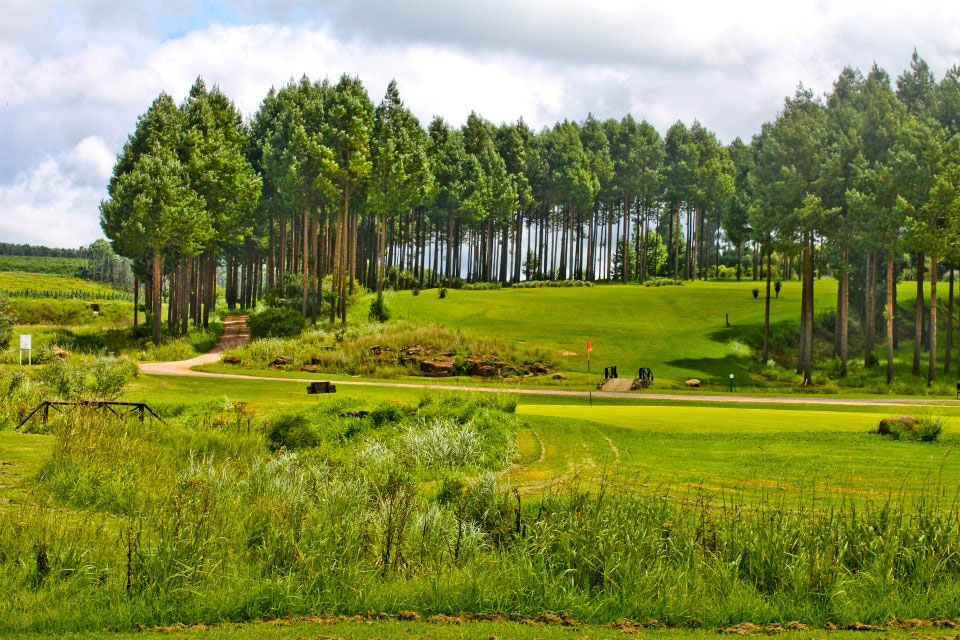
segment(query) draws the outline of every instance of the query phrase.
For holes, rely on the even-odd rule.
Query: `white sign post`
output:
[[[20,337],[20,348],[19,357],[20,365],[22,365],[22,354],[25,349],[28,353],[28,365],[32,365],[32,335],[26,334],[22,334]]]

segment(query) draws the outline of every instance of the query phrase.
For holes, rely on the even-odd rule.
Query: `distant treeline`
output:
[[[116,289],[131,292],[133,285],[133,276],[130,260],[115,253],[109,243],[101,239],[88,246],[75,249],[55,248],[25,244],[0,243],[0,271],[24,271],[40,273],[52,273],[75,276],[87,280],[107,284]],[[50,260],[39,260],[45,258]]]
[[[92,247],[68,248],[55,248],[26,244],[21,244],[0,242],[0,256],[31,256],[65,258],[87,258]]]

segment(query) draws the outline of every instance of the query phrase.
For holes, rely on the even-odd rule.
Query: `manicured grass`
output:
[[[557,478],[581,476],[594,483],[604,472],[624,481],[669,488],[676,493],[691,495],[703,491],[711,497],[727,494],[753,499],[760,497],[789,501],[821,499],[830,502],[848,499],[882,498],[902,492],[909,497],[934,494],[937,499],[952,502],[960,485],[960,468],[951,460],[960,441],[952,426],[959,421],[954,417],[944,435],[935,443],[896,441],[872,433],[881,418],[908,410],[883,411],[866,407],[857,412],[756,408],[752,409],[678,406],[604,406],[520,405],[517,413],[527,418],[530,429],[520,440],[525,462],[513,475],[514,482],[536,488]]]
[[[762,335],[764,311],[763,282],[689,282],[681,286],[650,288],[633,285],[608,285],[586,288],[507,289],[484,291],[450,290],[446,299],[441,299],[431,289],[416,297],[407,292],[387,293],[387,303],[395,317],[431,323],[512,342],[576,355],[560,355],[563,370],[587,372],[586,340],[592,343],[591,367],[594,374],[601,374],[605,366],[617,365],[620,376],[634,376],[639,367],[651,367],[657,379],[653,389],[674,387],[692,376],[722,389],[732,372],[740,385],[769,383],[750,370],[757,368],[748,345]],[[796,323],[799,316],[801,291],[800,282],[786,281],[778,298],[771,299],[771,324]],[[815,282],[815,313],[835,309],[836,281],[827,279]],[[899,301],[911,300],[916,284],[908,282],[899,284]],[[365,318],[368,304],[361,302],[352,310],[357,320]],[[755,300],[750,290],[760,288],[762,294]],[[906,382],[905,374],[898,368],[899,381]]]
[[[753,282],[692,282],[679,287],[646,287],[631,285],[609,285],[586,288],[507,289],[486,291],[450,290],[445,300],[428,290],[416,297],[402,291],[387,296],[387,304],[396,317],[408,317],[484,335],[493,335],[505,342],[522,343],[577,355],[560,355],[564,369],[586,372],[586,340],[592,342],[591,367],[596,374],[606,366],[617,365],[621,376],[634,376],[638,367],[651,367],[656,377],[676,379],[695,377],[712,381],[733,374],[747,374],[740,360],[743,348],[737,345],[744,331],[763,325],[764,300],[752,298]],[[790,320],[799,315],[800,287],[798,282],[785,282],[779,299],[771,301],[771,322]],[[835,281],[820,281],[816,287],[817,311],[831,308],[835,301]],[[729,314],[731,328],[725,328],[725,314]],[[365,312],[363,303],[356,305],[357,312]]]
[[[242,624],[200,625],[196,628],[165,627],[154,631],[77,633],[59,634],[28,634],[14,636],[18,638],[40,638],[55,637],[73,640],[150,640],[157,638],[176,640],[304,640],[309,637],[318,640],[424,640],[468,640],[501,638],[512,640],[584,640],[618,640],[626,638],[639,638],[651,640],[712,640],[718,637],[716,629],[647,629],[640,626],[618,628],[612,625],[581,625],[569,626],[532,624],[520,622],[470,621],[461,623],[359,620],[334,623],[294,622],[286,621]],[[776,637],[785,640],[829,639],[834,640],[863,640],[865,634],[861,631],[833,631],[811,630],[779,633]],[[919,638],[916,630],[890,629],[884,631],[884,638]],[[921,636],[945,637],[946,630],[933,628],[920,629]],[[0,634],[0,638],[15,637]]]

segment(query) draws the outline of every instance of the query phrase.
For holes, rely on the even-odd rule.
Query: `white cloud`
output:
[[[47,246],[74,247],[87,244],[102,236],[99,226],[98,207],[103,188],[77,184],[70,173],[65,171],[62,163],[49,157],[27,171],[17,174],[12,181],[0,185],[0,238],[7,242],[43,244]]]
[[[589,3],[571,0],[494,0],[482,3],[451,3],[441,0],[398,3],[379,0],[329,0],[321,4],[273,0],[201,3],[185,0],[134,10],[123,0],[81,0],[68,4],[51,0],[9,0],[0,5],[0,217],[0,239],[73,246],[99,236],[97,207],[116,155],[139,116],[161,90],[180,100],[198,74],[222,88],[249,116],[268,90],[304,73],[314,78],[359,74],[376,102],[392,77],[398,79],[402,97],[424,123],[437,113],[457,125],[473,110],[498,123],[522,116],[535,128],[565,118],[622,116],[627,110],[664,130],[674,121],[698,118],[727,141],[736,135],[748,137],[773,116],[800,81],[822,93],[846,63],[866,69],[875,60],[896,77],[916,45],[938,74],[960,59],[955,33],[960,32],[960,4],[921,0],[905,5],[887,0],[783,3],[760,1],[716,3],[691,0]]]

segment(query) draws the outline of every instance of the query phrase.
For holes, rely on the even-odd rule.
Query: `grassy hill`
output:
[[[78,297],[91,300],[106,299],[132,299],[132,295],[112,288],[110,286],[72,276],[46,273],[33,273],[17,271],[5,271],[0,273],[0,291],[15,297],[43,297],[60,298]],[[61,258],[54,258],[51,260],[70,260]]]
[[[435,291],[423,291],[419,297],[403,291],[386,295],[393,316],[438,324],[473,334],[495,337],[504,342],[548,348],[560,356],[565,370],[586,372],[586,340],[592,343],[591,369],[601,374],[605,366],[616,365],[621,376],[634,376],[638,367],[651,367],[656,377],[676,380],[693,377],[723,385],[731,372],[743,383],[750,378],[748,345],[761,342],[764,311],[763,293],[755,300],[751,290],[762,283],[746,282],[694,282],[683,285],[653,288],[618,285],[578,288],[511,289],[483,291],[450,290],[446,299],[440,299]],[[771,300],[771,324],[798,322],[801,290],[799,281],[784,282],[780,296]],[[815,313],[819,313],[835,309],[836,281],[823,279],[815,285]],[[912,282],[900,284],[900,301],[909,300],[915,286]],[[357,305],[356,316],[366,313],[366,305]]]
[[[77,274],[77,270],[86,265],[88,261],[84,258],[76,258],[41,256],[22,256],[0,255],[0,272],[15,271],[34,273],[69,275]]]

